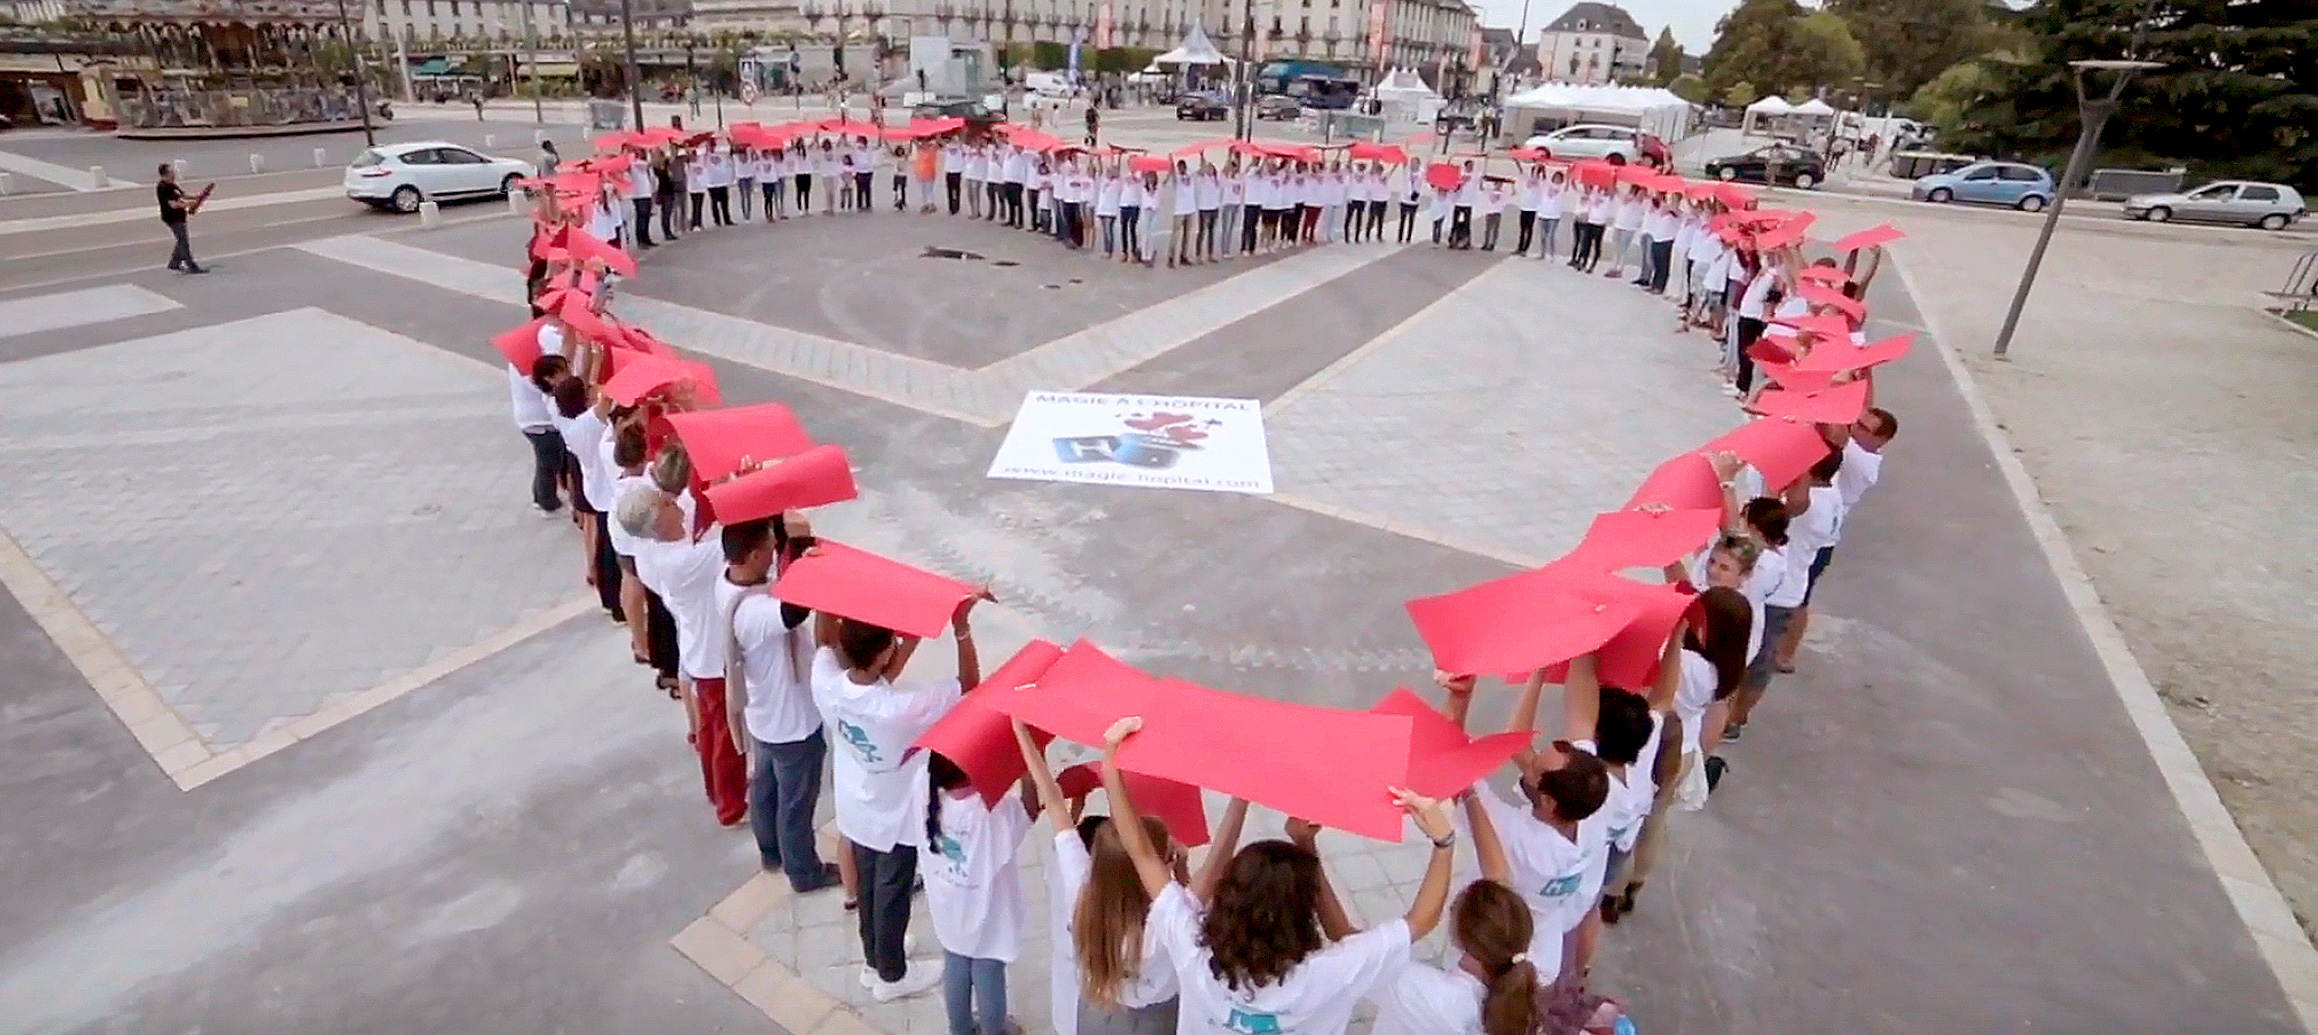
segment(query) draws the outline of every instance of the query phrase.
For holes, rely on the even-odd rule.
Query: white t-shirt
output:
[[[553,422],[574,461],[579,465],[586,503],[599,512],[609,512],[614,502],[611,490],[612,475],[603,469],[601,444],[606,430],[606,424],[591,407],[572,418],[554,417]]]
[[[554,429],[554,412],[547,397],[533,384],[528,375],[510,363],[507,367],[510,385],[513,417],[518,428],[525,431]],[[563,332],[552,324],[543,324],[535,334],[541,356],[564,354]]]
[[[1373,997],[1378,1007],[1372,1035],[1482,1035],[1482,1008],[1488,992],[1484,983],[1460,967],[1444,969],[1413,962]]]
[[[654,487],[648,475],[620,473],[616,476],[611,487],[612,510],[607,511],[607,515],[616,515],[617,502],[634,489]],[[617,556],[633,558],[636,554],[639,541],[636,537],[629,535],[616,517],[606,518],[610,542]]]
[[[920,868],[925,878],[928,911],[939,943],[946,951],[970,958],[1013,962],[1020,953],[1026,906],[1017,860],[1031,821],[1018,795],[1008,793],[992,808],[970,786],[965,797],[943,794],[938,808],[940,835],[920,856]]]
[[[1838,491],[1844,512],[1848,512],[1880,478],[1880,468],[1883,461],[1882,454],[1869,450],[1854,440],[1847,440],[1843,450],[1843,459],[1834,480],[1834,486]]]
[[[1763,599],[1765,606],[1792,608],[1801,605],[1806,587],[1806,580],[1795,576],[1795,558],[1801,555],[1791,541],[1786,547],[1766,547],[1758,559],[1754,576],[1749,579],[1750,587],[1758,582],[1764,584]],[[1753,634],[1750,639],[1758,644],[1762,636]],[[1807,572],[1808,560],[1803,566]]]
[[[1799,555],[1806,570],[1819,549],[1835,545],[1839,540],[1844,509],[1840,491],[1832,486],[1811,486],[1809,506],[1790,525],[1790,550]]]
[[[1172,196],[1171,213],[1178,217],[1195,215],[1198,210],[1196,189],[1192,177],[1178,176],[1172,180]]]
[[[1634,231],[1640,228],[1644,215],[1645,205],[1638,199],[1629,196],[1623,200],[1616,202],[1614,230]]]
[[[1181,982],[1178,1035],[1343,1035],[1360,1000],[1371,996],[1406,967],[1411,957],[1411,933],[1405,921],[1398,918],[1328,945],[1299,962],[1276,983],[1235,991],[1215,976],[1210,967],[1211,953],[1199,943],[1202,908],[1183,886],[1171,883],[1154,901],[1146,923],[1160,931]]]
[[[1674,703],[1674,712],[1682,725],[1682,754],[1689,755],[1699,752],[1703,716],[1713,703],[1717,677],[1714,665],[1703,655],[1686,647],[1679,656],[1681,665]]]
[[[720,533],[714,526],[697,541],[636,540],[635,562],[638,575],[661,598],[677,626],[680,672],[692,679],[723,679],[725,651],[716,610],[715,582],[719,580],[724,563]]]
[[[1758,320],[1766,320],[1766,307],[1770,293],[1778,285],[1777,267],[1766,265],[1749,282],[1741,297],[1738,312],[1741,317]]]
[[[789,744],[808,738],[822,725],[810,692],[809,677],[799,678],[797,659],[805,657],[808,627],[790,628],[783,620],[781,602],[759,587],[743,587],[721,576],[716,584],[718,618],[731,614],[729,647],[737,644],[746,685],[745,724],[753,739],[769,744]],[[741,601],[736,611],[732,607],[736,598]]]
[[[1052,953],[1051,988],[1058,1035],[1075,1035],[1076,1004],[1081,1000],[1082,978],[1078,969],[1073,924],[1078,901],[1091,873],[1091,857],[1075,830],[1058,831],[1054,841],[1055,863],[1049,874],[1049,906]],[[1143,930],[1140,967],[1133,980],[1123,982],[1118,996],[1121,1006],[1131,1009],[1158,1004],[1178,996],[1179,980],[1157,927],[1147,921]]]
[[[1096,212],[1098,216],[1115,216],[1119,214],[1122,185],[1121,178],[1114,176],[1105,176],[1100,181],[1097,189]]]
[[[852,842],[882,853],[902,844],[923,847],[927,797],[925,758],[922,752],[910,752],[910,745],[957,703],[963,693],[956,679],[914,681],[897,686],[882,679],[858,685],[848,675],[833,649],[822,647],[814,655],[810,681],[814,702],[832,733],[833,799],[839,831]]]
[[[1631,852],[1637,844],[1640,831],[1651,809],[1656,792],[1653,770],[1664,727],[1663,718],[1654,712],[1651,717],[1651,730],[1635,761],[1628,764],[1623,778],[1614,769],[1610,773],[1610,792],[1598,814],[1605,819],[1607,840],[1620,851]],[[1576,741],[1573,745],[1590,752],[1597,752],[1595,742],[1591,739]]]
[[[1535,818],[1528,808],[1506,801],[1496,789],[1485,783],[1475,786],[1476,799],[1486,811],[1504,847],[1511,870],[1510,886],[1529,904],[1533,915],[1533,938],[1528,953],[1541,975],[1559,974],[1563,936],[1592,907],[1591,899],[1580,899],[1592,859],[1579,841],[1570,840],[1550,825]],[[1462,810],[1458,810],[1460,828],[1468,827]],[[1591,831],[1581,822],[1579,834],[1582,839]],[[1470,830],[1463,831],[1469,844]]]
[[[1199,210],[1212,211],[1220,208],[1222,201],[1222,190],[1219,178],[1215,173],[1201,172],[1195,174],[1192,183]]]

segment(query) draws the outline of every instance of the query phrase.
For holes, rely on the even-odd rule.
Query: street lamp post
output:
[[[1241,52],[1235,94],[1235,138],[1248,139],[1250,135],[1248,106],[1252,98],[1251,64],[1253,55],[1253,42],[1256,29],[1255,12],[1255,0],[1245,0]]]
[[[621,16],[624,40],[625,76],[631,100],[634,123],[633,130],[642,131],[645,127],[641,98],[641,80],[636,55],[632,16],[632,0],[621,0]]]
[[[363,52],[364,43],[356,38],[350,22],[347,0],[338,0],[338,15],[342,36],[354,55],[356,68],[355,85],[359,110],[367,147],[375,147],[376,143],[371,111],[367,99],[366,64]],[[383,17],[380,24],[384,27]]]
[[[538,67],[538,56],[535,31],[533,23],[532,0],[522,0],[524,28],[527,54],[527,60],[530,66],[532,91],[535,110],[535,123],[544,125],[544,113]]]
[[[2021,277],[1993,349],[1994,356],[2004,359],[2070,190],[2083,174],[2096,150],[2105,124],[2118,108],[2121,96],[2134,72],[2161,67],[2160,63],[2127,59],[2070,61],[2080,109],[2080,134]],[[2114,75],[2106,95],[2096,97],[2087,91],[2086,73],[2106,70]]]

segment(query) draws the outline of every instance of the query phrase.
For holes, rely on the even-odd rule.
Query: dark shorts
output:
[[[1775,657],[1777,644],[1791,624],[1798,609],[1767,605],[1764,609],[1764,633],[1758,653],[1750,662],[1745,673],[1743,685],[1758,690],[1764,688],[1777,672]]]
[[[1822,574],[1830,564],[1834,548],[1830,546],[1818,550],[1808,570],[1808,583],[1803,601],[1803,605],[1808,605]]]
[[[565,455],[565,469],[570,489],[572,506],[576,512],[584,514],[600,514],[601,512],[588,503],[585,493],[583,468],[579,464],[578,459],[567,451]]]

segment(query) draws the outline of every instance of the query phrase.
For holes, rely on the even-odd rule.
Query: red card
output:
[[[1842,317],[1832,314],[1816,313],[1800,316],[1774,318],[1774,323],[1817,335],[1825,339],[1839,340],[1848,344],[1850,325]]]
[[[723,402],[717,377],[713,368],[706,361],[685,360],[678,357],[677,361],[687,370],[687,380],[692,384],[694,405],[701,408],[721,407]]]
[[[617,403],[625,406],[634,405],[655,392],[697,376],[685,361],[630,351],[614,351],[609,354],[618,356],[614,372],[601,386],[603,392]]]
[[[802,509],[851,500],[859,496],[847,456],[841,447],[824,443],[749,473],[705,487],[703,494],[720,522],[730,524],[774,516],[793,509]]]
[[[1404,164],[1408,161],[1408,156],[1400,146],[1361,141],[1352,143],[1349,148],[1349,157],[1355,160],[1380,161],[1395,165]]]
[[[1799,280],[1839,285],[1850,282],[1851,277],[1840,269],[1832,266],[1810,265],[1796,273]]]
[[[1732,183],[1717,183],[1715,197],[1728,208],[1735,210],[1746,210],[1756,204],[1758,195],[1755,190]]]
[[[1721,507],[1690,509],[1655,512],[1629,509],[1599,514],[1569,558],[1601,570],[1616,571],[1639,567],[1659,568],[1689,555],[1712,540],[1721,525]]]
[[[625,277],[635,277],[638,268],[635,259],[619,249],[585,232],[574,232],[567,235],[565,246],[576,258],[601,260],[608,269]]]
[[[775,402],[751,406],[702,410],[670,414],[667,419],[674,434],[683,443],[696,481],[705,486],[722,480],[752,462],[794,457],[814,444],[788,407]]]
[[[939,752],[963,769],[987,804],[995,806],[1026,773],[1026,766],[1012,730],[1011,718],[990,705],[991,697],[1034,682],[1063,654],[1060,646],[1035,638],[965,695],[959,703],[911,746]],[[1043,746],[1051,737],[1033,731],[1034,741]]]
[[[540,317],[493,337],[491,342],[516,370],[528,378],[541,355],[541,349],[538,343],[538,333],[547,321],[547,317]]]
[[[1853,252],[1904,238],[1905,234],[1890,223],[1886,223],[1852,234],[1833,242],[1832,249],[1839,252]]]
[[[1794,361],[1797,343],[1795,338],[1779,338],[1767,334],[1746,349],[1746,355],[1758,363],[1781,364],[1789,364]]]
[[[1825,343],[1811,351],[1795,366],[1798,371],[1822,372],[1831,373],[1843,370],[1864,369],[1903,358],[1911,349],[1914,335],[1903,334],[1857,347],[1844,343]]]
[[[1633,617],[1630,608],[1586,602],[1558,588],[1536,571],[1528,571],[1468,587],[1448,594],[1408,601],[1405,606],[1440,669],[1461,673],[1526,672],[1593,651]]]
[[[992,705],[1037,729],[1079,743],[1100,746],[1110,726],[1120,718],[1143,714],[1155,707],[1160,685],[1156,679],[1116,660],[1084,638],[1075,644],[1043,673],[1036,686],[993,698]]]
[[[1411,731],[1408,788],[1419,794],[1440,799],[1451,798],[1479,782],[1529,745],[1534,735],[1510,731],[1473,739],[1420,697],[1405,688],[1398,688],[1369,710],[1375,714],[1407,716],[1412,722]]]
[[[1388,789],[1407,785],[1411,722],[1405,717],[1316,707],[1261,699],[1170,680],[1159,685],[1157,707],[1141,713],[1145,727],[1121,747],[1117,762],[1123,769],[1178,780],[1258,803],[1321,825],[1389,842],[1401,839],[1404,816]]]
[[[1832,449],[1813,424],[1770,417],[1755,420],[1702,446],[1700,453],[1727,451],[1737,453],[1760,473],[1767,491],[1774,493],[1793,483]]]
[[[958,604],[976,592],[972,586],[823,538],[816,553],[799,558],[784,571],[773,587],[773,596],[787,603],[880,626],[902,634],[923,638],[937,637],[949,624]]]
[[[1808,303],[1832,307],[1856,320],[1863,321],[1865,316],[1865,308],[1858,302],[1843,294],[1841,290],[1812,280],[1800,280],[1797,291]]]
[[[1808,228],[1816,219],[1815,213],[1805,211],[1757,235],[1758,247],[1766,251],[1798,243],[1803,240]]]
[[[1618,167],[1599,160],[1587,160],[1576,163],[1572,168],[1572,175],[1583,186],[1597,188],[1605,188],[1616,184]]]
[[[1167,158],[1147,155],[1138,155],[1129,159],[1129,167],[1136,172],[1147,172],[1166,173],[1173,167]]]
[[[1635,617],[1596,651],[1597,674],[1602,684],[1644,693],[1655,683],[1667,638],[1695,600],[1693,594],[1676,585],[1643,582],[1595,570],[1566,558],[1544,568],[1566,590],[1584,599],[1602,603],[1623,603],[1635,607]],[[1566,684],[1567,662],[1547,669],[1547,680]]]
[[[1852,381],[1812,392],[1806,392],[1781,388],[1764,391],[1756,398],[1755,407],[1767,418],[1796,420],[1820,424],[1847,425],[1857,420],[1866,407],[1868,384],[1864,381]]]
[[[1781,387],[1802,391],[1817,391],[1831,386],[1835,371],[1801,369],[1784,362],[1775,362],[1757,358],[1757,369],[1759,374]]]
[[[570,331],[584,341],[601,342],[617,340],[620,332],[592,310],[592,297],[578,290],[566,290],[561,296],[556,313]]]
[[[1166,778],[1128,771],[1122,773],[1122,780],[1138,814],[1160,820],[1170,835],[1188,847],[1201,847],[1212,841],[1201,791],[1197,786]],[[1098,760],[1071,766],[1056,774],[1057,783],[1067,797],[1081,797],[1102,786],[1102,763]]]
[[[1706,457],[1699,452],[1687,452],[1661,463],[1625,504],[1628,509],[1651,503],[1661,503],[1678,510],[1721,509],[1723,496],[1718,477]]]
[[[1449,163],[1435,163],[1428,166],[1425,173],[1426,182],[1435,189],[1444,190],[1453,190],[1460,186],[1463,180],[1462,174],[1456,165]]]

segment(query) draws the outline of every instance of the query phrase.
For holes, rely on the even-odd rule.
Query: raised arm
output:
[[[981,598],[976,596],[961,602],[953,617],[953,630],[957,653],[957,672],[961,688],[970,689],[981,683],[981,673],[978,655],[970,626],[970,611],[976,601]]]
[[[1324,934],[1331,940],[1342,940],[1358,931],[1334,890],[1323,864],[1320,870],[1320,880],[1318,910]],[[1320,829],[1315,823],[1292,817],[1286,824],[1286,832],[1291,842],[1311,853],[1318,859],[1317,836]]]
[[[1473,690],[1475,686],[1477,677],[1470,675],[1457,675],[1435,669],[1434,680],[1446,693],[1446,715],[1462,731],[1466,729]]]
[[[1509,859],[1504,849],[1503,843],[1479,797],[1481,790],[1468,790],[1464,796],[1464,805],[1474,842],[1474,848],[1483,878],[1509,886],[1512,878]]]
[[[1425,874],[1415,897],[1404,917],[1409,928],[1412,942],[1423,939],[1438,925],[1447,903],[1455,832],[1445,803],[1418,795],[1404,789],[1394,788],[1391,793],[1416,822],[1420,829],[1433,844]]]
[[[1165,860],[1151,842],[1132,803],[1117,763],[1117,753],[1121,742],[1141,728],[1140,717],[1124,717],[1114,723],[1107,732],[1103,763],[1104,786],[1112,808],[1111,819],[1147,893],[1155,899],[1163,892],[1169,881],[1169,871]]]
[[[1050,816],[1059,833],[1071,821],[1069,804],[1052,773],[1045,756],[1024,724],[1017,719],[1011,721],[1013,732],[1026,767],[1026,778],[1034,785],[1042,811]]]
[[[1681,677],[1681,656],[1687,625],[1685,621],[1677,623],[1664,646],[1656,684],[1652,687],[1648,700],[1651,710],[1662,714],[1671,710]]]
[[[1744,502],[1738,495],[1738,476],[1745,466],[1745,461],[1731,451],[1720,451],[1707,455],[1710,465],[1719,482],[1722,504],[1722,525],[1726,530],[1743,531],[1747,528],[1743,510]]]
[[[1564,721],[1562,738],[1570,741],[1594,739],[1596,733],[1600,702],[1600,688],[1595,655],[1590,654],[1571,660],[1564,683]]]
[[[1508,719],[1506,732],[1534,733],[1536,724],[1536,715],[1546,677],[1545,669],[1541,668],[1532,673]]]
[[[1212,835],[1211,840],[1200,867],[1190,885],[1194,897],[1202,903],[1210,901],[1236,851],[1241,838],[1248,807],[1246,800],[1235,797],[1229,801],[1222,821]]]

